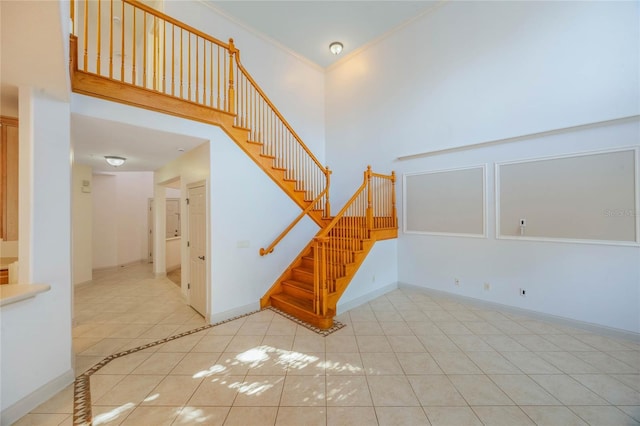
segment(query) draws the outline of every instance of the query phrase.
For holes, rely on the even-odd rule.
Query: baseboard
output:
[[[255,302],[229,310],[222,312],[208,315],[208,320],[210,324],[214,324],[225,320],[243,315],[260,310],[260,302]]]
[[[132,266],[148,263],[146,259],[141,259],[129,262],[128,262],[124,264],[117,265],[98,268],[92,269],[92,273],[109,272],[114,272],[123,268],[126,268]]]
[[[346,302],[342,303],[339,302],[337,306],[337,316],[347,311],[357,307],[385,294],[397,289],[398,287],[398,283],[394,282],[378,289]]]
[[[75,381],[75,375],[73,369],[69,370],[36,390],[0,412],[0,424],[4,425],[8,425],[12,424],[27,414],[32,410],[48,400],[69,385]]]
[[[550,322],[555,324],[577,328],[609,337],[625,339],[640,343],[640,334],[625,330],[605,326],[540,312],[511,306],[494,302],[483,300],[420,286],[400,282],[397,286],[401,289],[409,289],[419,291],[428,294],[440,295],[466,302],[479,306],[502,310],[508,312],[529,317],[535,319]]]

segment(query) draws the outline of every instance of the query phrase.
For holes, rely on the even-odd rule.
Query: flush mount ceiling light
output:
[[[126,160],[126,158],[117,156],[105,156],[104,158],[108,164],[114,167],[118,167],[124,164]]]
[[[335,41],[337,42],[332,42],[329,47],[332,54],[333,53],[334,55],[338,55],[342,52],[343,48],[343,44],[340,42],[339,42]]]

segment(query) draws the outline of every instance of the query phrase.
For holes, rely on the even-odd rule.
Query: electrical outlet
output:
[[[489,282],[485,282],[484,285],[484,289],[485,291],[489,291],[491,288],[491,286]]]
[[[454,280],[454,284],[455,286],[459,286],[460,284],[460,282],[458,278],[455,278]]]
[[[526,290],[522,288],[519,289],[519,293],[522,297],[526,297]]]
[[[520,226],[526,226],[526,219],[522,218],[524,219],[520,219]]]

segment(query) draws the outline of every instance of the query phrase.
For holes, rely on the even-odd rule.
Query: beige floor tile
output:
[[[547,340],[541,336],[535,335],[516,335],[512,337],[519,343],[525,347],[530,351],[535,352],[539,352],[543,351],[547,352],[556,351],[561,351],[562,349]]]
[[[226,352],[242,352],[261,346],[264,335],[235,335],[228,344],[226,348]]]
[[[232,336],[218,335],[206,335],[198,340],[192,347],[193,348],[186,352],[217,352],[219,353],[224,352],[227,346],[232,339]]]
[[[483,351],[494,351],[492,347],[485,342],[481,337],[474,335],[451,335],[450,338],[458,347],[461,350],[466,352],[470,351],[474,351],[478,352]]]
[[[373,426],[378,424],[375,411],[373,407],[327,407],[327,426]]]
[[[326,352],[329,353],[333,353],[346,352],[351,353],[359,351],[357,343],[355,336],[349,335],[339,335],[334,333],[330,335],[325,338]]]
[[[640,375],[634,374],[624,374],[620,375],[616,374],[613,374],[612,377],[637,391],[640,391]]]
[[[596,349],[573,337],[565,334],[560,334],[558,335],[545,335],[544,338],[548,341],[552,343],[561,349],[565,351],[592,351]]]
[[[414,336],[414,333],[405,321],[380,321],[380,325],[385,335],[390,336]]]
[[[315,377],[311,381],[305,376],[294,376],[288,375],[285,380],[282,396],[280,404],[283,406],[326,406],[326,395],[325,376]]]
[[[325,337],[315,334],[317,335],[296,335],[291,350],[299,352],[325,352]]]
[[[221,324],[220,324],[207,330],[206,333],[208,335],[227,335],[234,336],[240,328],[245,322],[245,318],[241,318]]]
[[[269,328],[270,324],[270,321],[259,322],[255,321],[247,321],[240,327],[235,336],[264,336]]]
[[[150,392],[141,405],[164,406],[181,406],[185,405],[203,380],[202,378],[196,378],[185,376],[167,376]]]
[[[125,377],[112,387],[110,391],[92,402],[98,405],[122,405],[132,403],[137,405],[143,401],[146,397],[162,380],[165,376],[153,375],[135,376],[131,375]]]
[[[192,352],[185,355],[168,374],[173,375],[185,375],[199,377],[207,377],[216,374],[224,373],[225,367],[217,363],[221,353],[196,353]]]
[[[238,394],[234,402],[233,406],[262,406],[267,407],[271,406],[276,407],[279,405],[284,384],[285,376],[255,376],[247,375],[243,383],[238,386]]]
[[[521,370],[516,367],[496,351],[488,351],[484,352],[464,352],[485,374],[522,374]]]
[[[490,323],[507,335],[513,336],[521,334],[531,334],[531,331],[515,322],[510,320],[500,320],[496,321],[490,321]]]
[[[468,406],[465,400],[453,385],[447,376],[443,375],[429,375],[427,376],[409,376],[408,378],[411,385],[422,406]]]
[[[627,426],[636,425],[640,425],[640,422],[638,422],[617,408],[612,406],[570,406],[569,408],[573,411],[590,425],[593,426],[602,426],[623,425]]]
[[[632,367],[636,369],[636,373],[640,373],[640,351],[626,350],[628,351],[607,351],[607,355],[608,354]]]
[[[381,323],[385,322],[388,323],[393,322],[397,322],[401,323],[405,321],[404,320],[400,313],[391,306],[391,307],[383,310],[379,310],[374,308],[374,314],[377,320]]]
[[[439,336],[425,335],[419,335],[418,337],[425,347],[429,352],[452,352],[461,351],[456,344],[448,337],[444,335]]]
[[[529,425],[534,426],[535,424],[520,408],[516,407],[492,406],[481,406],[472,408],[477,415],[485,426],[522,426]]]
[[[326,408],[322,407],[287,407],[281,406],[278,410],[276,421],[276,426],[326,426],[327,422]]]
[[[533,352],[503,352],[502,355],[513,364],[526,374],[561,374],[562,372]]]
[[[394,352],[398,353],[407,352],[414,352],[421,353],[426,352],[426,349],[419,339],[415,336],[408,336],[388,335],[387,338]]]
[[[409,322],[413,322],[428,321],[429,317],[423,312],[417,309],[403,309],[399,306],[396,306],[402,317],[405,321]]]
[[[326,400],[327,406],[371,406],[372,402],[366,378],[363,376],[334,376],[326,378]]]
[[[174,335],[179,326],[178,324],[159,324],[153,326],[138,336],[140,338],[152,339],[157,340],[165,338]]]
[[[186,355],[183,353],[153,353],[150,357],[145,360],[137,367],[133,370],[131,374],[138,374],[143,375],[152,374],[160,374],[164,375],[169,374],[182,359]]]
[[[125,426],[130,426],[151,425],[158,426],[171,425],[181,410],[181,407],[150,407],[147,406],[143,407],[136,407],[133,411],[121,424]]]
[[[380,336],[385,334],[377,321],[353,321],[352,326],[354,330],[354,334],[357,336],[365,336],[369,335]]]
[[[90,379],[90,387],[91,397],[93,401],[96,401],[106,394],[109,391],[119,382],[127,376],[125,375],[101,375],[93,374]],[[73,394],[72,399],[73,401]]]
[[[528,350],[526,348],[516,341],[513,337],[505,335],[492,335],[488,336],[482,336],[482,339],[491,346],[497,351],[504,352],[525,352]]]
[[[396,356],[403,370],[406,375],[442,374],[442,371],[429,353],[397,353]]]
[[[636,406],[618,406],[617,408],[624,412],[629,416],[633,418],[637,421],[640,421],[640,405]]]
[[[151,353],[141,352],[137,352],[114,359],[95,373],[94,375],[128,374],[130,373],[152,355]]]
[[[598,335],[591,333],[587,333],[574,336],[579,340],[588,345],[600,351],[616,351],[620,350],[623,351],[629,348],[628,347],[618,342],[614,339],[603,336]]]
[[[609,405],[606,401],[591,391],[569,376],[563,375],[533,375],[529,376],[565,405]]]
[[[325,359],[325,353],[316,353],[310,352],[306,353],[293,351],[282,356],[281,359],[288,375],[297,375],[312,376],[321,375],[325,373],[326,364]]]
[[[188,401],[188,406],[232,406],[238,391],[239,386],[244,382],[244,376],[215,376],[213,377],[208,377],[201,382],[199,386]]]
[[[189,352],[203,339],[203,335],[200,333],[195,333],[197,334],[190,335],[167,342],[167,343],[160,344],[156,352],[165,353],[175,352],[180,353],[185,353]]]
[[[625,385],[619,381],[607,375],[590,375],[572,375],[572,377],[595,393],[602,397],[610,403],[614,405],[640,405],[640,393]]]
[[[566,407],[562,406],[519,406],[538,426],[587,426],[587,424]]]
[[[348,312],[352,322],[357,321],[377,321],[373,311],[370,307],[366,306],[360,306],[353,309]]]
[[[480,374],[483,372],[462,352],[431,352],[431,356],[435,359],[441,369],[447,374]]]
[[[101,340],[97,343],[80,353],[78,354],[81,356],[101,356],[105,357],[112,354],[119,352],[127,344],[132,340],[130,339],[124,339],[106,338]]]
[[[325,371],[327,375],[363,375],[365,372],[360,353],[359,352],[349,353],[346,352],[342,353],[327,353],[325,361]]]
[[[470,407],[425,407],[425,411],[432,426],[482,426],[482,424]]]
[[[256,426],[273,425],[275,422],[277,414],[277,407],[231,407],[224,426]]]
[[[101,426],[103,425],[114,426],[121,424],[125,419],[136,407],[133,403],[110,406],[104,406],[92,405],[92,426]]]
[[[485,321],[463,321],[463,325],[467,328],[472,331],[474,335],[503,335],[503,333],[498,329],[496,327]]]
[[[406,377],[402,375],[396,376],[369,376],[367,379],[372,399],[375,406],[400,406],[404,407],[413,406],[420,406],[419,402],[409,382]]]
[[[526,375],[490,375],[491,380],[518,405],[540,405],[544,406],[561,405],[560,402]]]
[[[274,349],[287,351],[292,350],[294,341],[297,336],[292,334],[288,335],[272,335],[266,334],[261,343],[262,346],[268,346]],[[304,337],[308,337],[311,335],[305,335],[299,334],[299,336]],[[315,337],[322,337],[317,334],[312,332]],[[324,352],[324,348],[320,351]]]
[[[469,404],[473,406],[492,405],[514,405],[512,400],[486,376],[482,375],[449,375],[449,378],[456,388]]]
[[[291,320],[281,317],[276,317],[271,323],[267,329],[266,334],[274,336],[287,335],[295,335],[297,330],[297,324]]]
[[[33,414],[28,414],[17,421],[13,426],[58,426],[64,422],[72,416],[68,414],[45,414],[31,413]]]
[[[572,353],[561,351],[563,352],[539,352],[536,354],[546,361],[550,363],[566,374],[586,374],[597,373],[600,371],[592,365],[576,357]]]
[[[359,351],[362,353],[369,352],[393,352],[388,340],[385,336],[356,336]]]
[[[601,372],[611,374],[637,374],[638,372],[635,368],[603,352],[591,351],[593,352],[572,352],[572,354],[597,368]]]
[[[446,334],[450,336],[455,335],[472,335],[473,333],[459,321],[435,321],[436,325]]]
[[[419,337],[422,336],[443,336],[445,335],[433,322],[429,321],[420,321],[416,322],[406,322],[409,327],[414,334]]]
[[[223,424],[231,407],[184,406],[172,424],[175,426],[186,426],[190,425],[207,426],[219,426]]]
[[[376,411],[378,423],[382,426],[396,426],[413,425],[418,426],[422,425],[426,426],[430,425],[426,415],[421,407],[376,407],[375,411]]]
[[[393,353],[361,353],[361,356],[365,374],[370,375],[398,375],[403,374],[403,370],[395,354]]]

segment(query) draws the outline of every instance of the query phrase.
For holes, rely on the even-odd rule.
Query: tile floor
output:
[[[268,310],[116,359],[91,376],[93,425],[398,425],[640,425],[640,343],[614,338],[431,294],[398,289],[337,317],[348,326],[324,338]],[[202,325],[205,321],[182,301],[179,288],[166,279],[152,279],[149,266],[139,266],[101,277],[76,290],[74,340],[78,375],[109,354],[135,347]],[[71,425],[73,389],[71,385],[15,424],[20,425]]]

